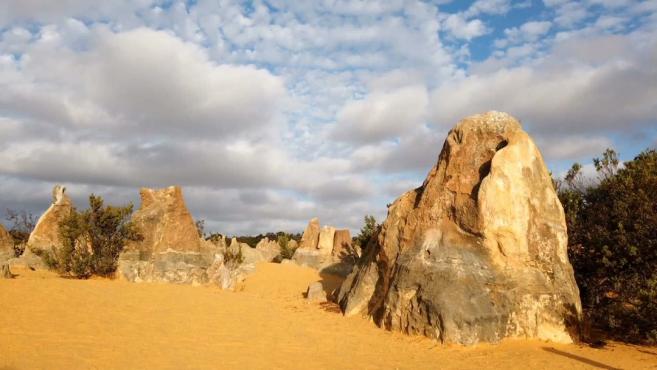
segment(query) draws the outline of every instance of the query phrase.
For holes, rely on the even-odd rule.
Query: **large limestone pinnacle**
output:
[[[490,112],[465,118],[450,131],[436,165],[432,168],[422,186],[403,194],[388,208],[388,215],[378,235],[370,242],[366,253],[342,286],[338,299],[345,314],[368,313],[378,325],[389,329],[428,336],[449,343],[497,342],[505,337],[536,338],[561,342],[577,340],[581,306],[578,290],[567,254],[567,236],[564,213],[539,150],[516,119],[505,113]]]
[[[61,242],[59,232],[59,223],[64,219],[69,216],[73,206],[72,201],[65,192],[66,188],[59,185],[55,185],[52,192],[52,203],[43,215],[39,219],[34,229],[30,235],[27,244],[26,253],[33,251],[51,251],[55,248],[61,247]]]

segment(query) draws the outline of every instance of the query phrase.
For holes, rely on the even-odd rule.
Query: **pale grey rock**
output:
[[[306,292],[306,299],[313,302],[327,302],[327,295],[321,282],[314,282],[309,285]]]
[[[281,250],[280,246],[277,241],[270,240],[266,237],[258,242],[255,249],[261,254],[265,262],[270,262],[280,255]]]

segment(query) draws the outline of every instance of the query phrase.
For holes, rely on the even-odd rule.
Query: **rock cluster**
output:
[[[214,260],[211,250],[206,253],[202,253],[201,240],[193,219],[184,202],[181,187],[172,186],[167,188],[158,190],[145,188],[140,189],[141,206],[133,215],[132,219],[143,238],[141,241],[131,242],[127,245],[120,256],[117,275],[130,281],[140,282],[163,281],[167,282],[201,284],[207,281],[206,270]]]
[[[331,226],[325,226],[321,229],[318,217],[310,220],[310,221],[303,234],[299,248],[295,252],[292,259],[297,264],[340,275],[347,275],[352,269],[357,257],[356,253],[352,247],[350,234],[349,230],[336,230],[336,228]]]
[[[567,254],[567,237],[564,213],[540,153],[531,139],[522,129],[518,121],[505,113],[490,112],[464,119],[450,131],[438,160],[421,187],[405,193],[389,207],[387,219],[354,270],[344,282],[338,295],[339,304],[346,315],[361,313],[369,314],[377,324],[388,329],[423,335],[449,343],[496,342],[507,337],[536,338],[561,342],[576,341],[581,310],[578,290]]]
[[[263,260],[267,262],[270,262],[280,255],[281,251],[280,246],[277,241],[273,240],[269,240],[269,238],[265,237],[259,241],[255,248],[261,255]]]
[[[225,265],[225,254],[228,248],[224,237],[210,242],[200,237],[194,221],[185,204],[181,188],[177,186],[157,190],[145,188],[140,189],[141,204],[139,209],[133,214],[132,218],[144,240],[129,243],[121,254],[117,271],[118,277],[132,282],[166,282],[188,284],[196,284],[215,283],[224,288],[234,288],[243,276],[243,271],[238,268],[239,263],[232,266]]]

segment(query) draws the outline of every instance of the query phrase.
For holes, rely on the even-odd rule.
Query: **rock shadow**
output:
[[[576,355],[550,347],[543,347],[542,349],[547,352],[548,352],[575,360],[588,365],[602,369],[611,370],[622,370],[619,368],[613,367],[600,362],[589,359],[588,358]]]

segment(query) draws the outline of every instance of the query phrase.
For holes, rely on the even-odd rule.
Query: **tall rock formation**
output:
[[[331,254],[333,249],[334,243],[335,228],[331,226],[325,226],[320,230],[319,240],[318,244],[317,249],[324,254]]]
[[[564,213],[540,153],[516,119],[504,113],[491,112],[463,119],[449,133],[437,163],[421,186],[404,194],[391,205],[381,230],[370,243],[366,253],[342,285],[338,299],[345,315],[364,313],[371,315],[377,324],[388,329],[423,335],[449,343],[496,342],[507,337],[537,338],[561,342],[577,339],[581,307],[578,290],[567,254],[567,237]]]
[[[350,242],[349,230],[341,230],[341,241],[337,247],[335,243],[336,233],[336,228],[332,226],[325,226],[320,229],[319,218],[313,218],[309,223],[303,234],[300,246],[293,255],[292,260],[299,265],[314,268],[322,271],[322,272],[345,276],[351,272],[356,258],[345,258],[344,254],[340,253],[341,249],[344,245],[344,231],[346,231]]]
[[[14,257],[13,239],[1,223],[0,225],[0,263],[1,263],[9,259]]]
[[[185,204],[181,188],[177,186],[172,186],[167,188],[158,190],[145,188],[140,189],[141,207],[132,215],[132,220],[138,228],[143,237],[142,241],[129,243],[121,254],[117,271],[120,277],[133,281],[161,281],[181,283],[202,283],[207,281],[206,269],[213,263],[214,257],[200,237],[193,219]]]
[[[320,229],[320,224],[318,218],[312,218],[309,222],[303,233],[299,248],[316,249],[319,243]]]
[[[349,229],[341,229],[339,230],[335,230],[334,237],[334,243],[332,251],[332,256],[339,258],[356,258],[356,253],[352,245],[352,238]]]
[[[32,252],[50,251],[61,246],[61,242],[59,232],[59,225],[61,221],[70,215],[73,205],[71,200],[65,192],[67,188],[57,185],[53,187],[52,196],[52,203],[43,215],[39,219],[34,229],[30,235],[27,244],[26,253]]]

